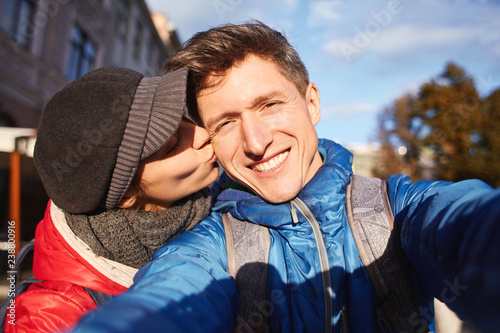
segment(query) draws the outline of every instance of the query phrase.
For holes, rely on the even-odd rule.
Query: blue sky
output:
[[[322,119],[316,127],[319,137],[328,138],[346,144],[374,142],[376,134],[376,114],[406,92],[417,92],[419,86],[442,72],[446,63],[452,61],[462,67],[472,76],[481,95],[485,95],[500,87],[500,0],[374,0],[361,1],[347,0],[224,0],[146,0],[149,9],[166,15],[175,26],[182,43],[197,32],[226,23],[242,23],[250,19],[257,19],[284,33],[299,53],[310,73],[310,79],[318,85],[321,97]]]

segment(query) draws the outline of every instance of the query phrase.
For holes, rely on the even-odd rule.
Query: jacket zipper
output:
[[[298,198],[296,198],[291,200],[291,213],[294,218],[294,224],[298,221],[294,207],[295,206],[307,220],[312,227],[315,238],[317,244],[321,267],[324,292],[325,310],[325,332],[330,333],[332,330],[332,291],[330,273],[329,265],[326,248],[318,222],[312,213],[304,202]]]
[[[341,323],[341,332],[343,333],[347,333],[347,325],[345,315],[345,309],[343,306],[340,311],[340,317],[339,319]]]

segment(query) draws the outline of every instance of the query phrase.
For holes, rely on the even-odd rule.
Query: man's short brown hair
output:
[[[219,82],[207,79],[223,75],[235,65],[245,60],[248,55],[255,55],[275,63],[281,73],[295,85],[301,94],[305,95],[309,79],[308,72],[295,49],[291,46],[284,35],[259,21],[253,21],[249,23],[239,25],[229,24],[213,28],[196,34],[180,49],[175,53],[163,67],[163,71],[167,72],[187,66],[190,70],[188,82],[188,106],[191,113],[196,113],[196,94],[203,89]]]

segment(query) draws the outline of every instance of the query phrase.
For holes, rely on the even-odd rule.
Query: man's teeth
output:
[[[280,154],[274,158],[266,162],[252,166],[252,170],[262,172],[267,172],[272,170],[280,166],[284,160],[285,160],[289,153],[289,151]]]

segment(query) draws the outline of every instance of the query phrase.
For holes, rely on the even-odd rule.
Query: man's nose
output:
[[[253,114],[244,116],[241,121],[241,127],[243,139],[242,146],[246,154],[256,156],[261,156],[265,153],[266,149],[273,140],[273,135],[269,125],[265,121],[260,119],[257,115]]]
[[[191,125],[195,128],[193,130],[194,134],[193,143],[192,147],[195,149],[199,149],[206,145],[209,141],[209,135],[207,131],[203,128],[193,124]]]

